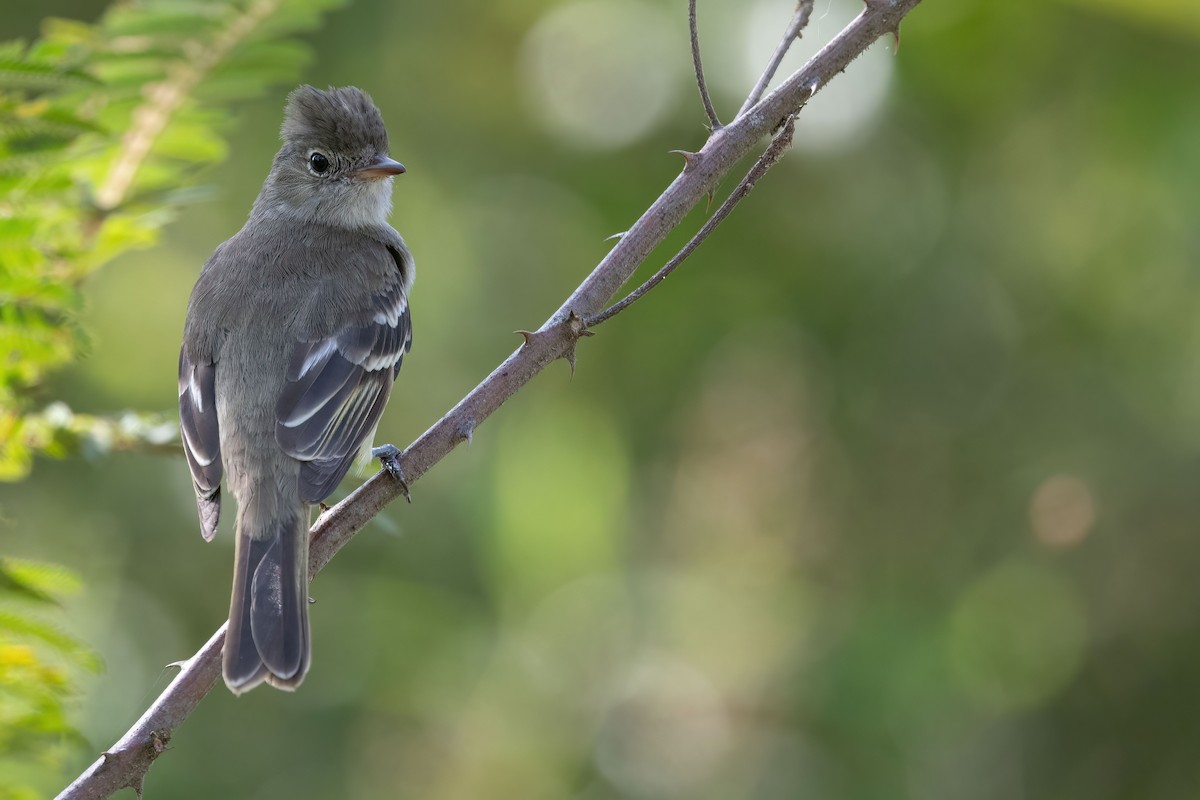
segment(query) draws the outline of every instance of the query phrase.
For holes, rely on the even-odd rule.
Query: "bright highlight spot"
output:
[[[1096,511],[1094,497],[1088,485],[1078,478],[1068,475],[1058,475],[1045,480],[1035,491],[1030,504],[1031,526],[1038,541],[1052,548],[1063,549],[1074,547],[1082,542],[1090,533],[1096,520]]]
[[[689,789],[703,785],[720,765],[720,759],[730,747],[729,723],[720,694],[705,675],[687,663],[663,656],[650,656],[637,666],[608,712],[600,733],[596,759],[599,769],[624,797],[686,797]]]
[[[680,58],[665,42],[676,42],[677,21],[658,7],[636,2],[604,2],[585,0],[556,8],[541,18],[523,43],[522,70],[526,93],[536,115],[550,132],[572,145],[584,148],[607,149],[628,145],[646,135],[669,114],[681,87]]]
[[[827,92],[824,86],[798,116],[794,141],[797,148],[812,150],[829,150],[853,145],[866,131],[886,99],[894,64],[892,41],[887,36],[872,45],[841,74],[833,80],[836,90]],[[752,8],[746,29],[743,56],[743,72],[747,87],[754,85],[775,48],[796,7],[794,0],[760,0]],[[862,11],[862,0],[817,0],[816,6],[801,39],[793,44],[776,74],[772,89],[798,69],[834,36]]]
[[[508,455],[497,462],[493,478],[491,561],[498,587],[518,609],[539,601],[547,594],[585,576],[611,571],[617,559],[628,503],[629,461],[624,441],[609,416],[578,403],[566,406],[544,399],[538,408],[527,407],[505,416],[498,435],[498,451]]]

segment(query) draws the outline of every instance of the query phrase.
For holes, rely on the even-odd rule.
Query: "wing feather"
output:
[[[296,343],[287,378],[276,407],[276,440],[288,455],[303,461],[300,483],[303,500],[311,504],[323,500],[339,483],[377,425],[406,351],[411,347],[411,327],[404,286],[399,282],[373,298],[365,323],[346,327],[328,337]]]
[[[193,364],[189,359],[185,348],[181,348],[179,368],[179,402],[181,433],[185,454],[192,476],[197,499],[197,509],[203,537],[208,541],[214,537],[219,523],[220,505],[220,485],[223,473],[220,446],[219,424],[215,401],[215,382],[216,368],[214,362]]]

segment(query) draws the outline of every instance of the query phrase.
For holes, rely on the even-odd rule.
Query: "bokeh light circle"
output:
[[[894,67],[893,44],[890,38],[885,37],[871,46],[844,72],[836,77],[836,91],[821,92],[809,102],[797,117],[795,147],[812,151],[840,149],[854,145],[867,133],[886,99]],[[795,8],[794,0],[760,0],[751,7],[745,31],[742,77],[749,87],[758,78]],[[802,36],[790,49],[772,83],[772,88],[799,68],[862,10],[861,0],[826,0],[818,3]]]
[[[1031,562],[1015,561],[1000,566],[977,581],[960,600],[951,620],[949,639],[951,667],[963,691],[981,706],[999,712],[1016,712],[1040,707],[1063,689],[1078,671],[1087,641],[1087,622],[1082,600],[1074,586],[1058,572]]]
[[[611,149],[625,146],[645,136],[670,113],[681,88],[678,57],[664,42],[674,41],[676,25],[661,8],[637,2],[584,0],[552,9],[534,27],[523,42],[521,58],[522,81],[533,112],[548,131],[569,145],[590,149]]]

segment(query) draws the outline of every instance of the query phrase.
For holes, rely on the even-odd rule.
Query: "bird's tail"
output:
[[[265,681],[278,688],[292,691],[303,681],[310,664],[310,640],[307,591],[308,529],[303,513],[284,513],[264,524],[254,524],[253,515],[243,514],[239,508],[234,576],[230,613],[223,654],[223,676],[228,687],[237,695]]]

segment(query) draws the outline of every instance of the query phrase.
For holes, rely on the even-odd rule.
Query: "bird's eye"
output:
[[[326,173],[330,167],[330,163],[327,157],[323,154],[319,152],[313,152],[309,158],[310,168],[318,175]]]

